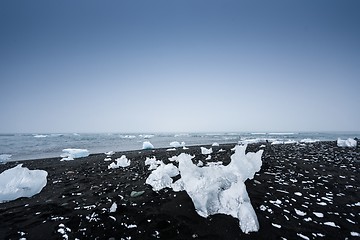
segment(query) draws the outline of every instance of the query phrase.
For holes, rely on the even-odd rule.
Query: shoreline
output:
[[[165,239],[262,239],[266,237],[272,239],[278,239],[282,237],[289,239],[300,239],[305,236],[311,239],[323,236],[327,239],[352,238],[351,232],[357,232],[360,192],[359,179],[360,155],[359,146],[355,148],[340,148],[336,146],[336,140],[306,144],[278,144],[265,149],[262,157],[263,163],[260,172],[256,173],[254,179],[245,182],[250,199],[260,224],[260,231],[248,234],[242,233],[238,225],[238,220],[222,214],[213,215],[207,218],[202,218],[196,213],[192,202],[186,192],[174,192],[170,189],[153,192],[150,185],[144,183],[150,172],[144,164],[145,158],[154,156],[168,164],[169,157],[185,152],[195,155],[194,161],[203,160],[207,157],[201,154],[200,146],[210,147],[211,145],[188,146],[188,150],[165,151],[169,148],[160,148],[152,150],[138,150],[117,152],[112,156],[112,160],[124,155],[131,160],[130,168],[108,169],[109,162],[104,161],[106,155],[102,153],[92,154],[87,157],[68,161],[60,162],[61,157],[32,160],[13,161],[0,165],[0,172],[21,163],[30,169],[39,169],[48,171],[48,184],[40,193],[30,198],[23,198],[0,204],[0,239],[19,238],[23,232],[26,239],[62,239],[64,231],[70,238],[86,238],[117,239],[129,237],[133,239],[155,239],[159,237]],[[213,147],[212,161],[221,161],[228,165],[234,143]],[[257,151],[262,143],[248,145],[247,152]],[[134,198],[130,196],[132,191],[146,191],[143,195]],[[108,212],[113,202],[117,203],[118,209],[113,213]],[[217,152],[222,148],[226,152]]]

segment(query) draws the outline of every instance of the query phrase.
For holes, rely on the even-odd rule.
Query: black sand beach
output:
[[[0,204],[0,239],[66,239],[113,239],[322,239],[352,239],[356,233],[360,233],[359,223],[360,215],[360,186],[359,182],[360,152],[359,148],[338,148],[335,142],[319,142],[306,144],[286,144],[267,146],[262,156],[263,164],[260,172],[256,174],[254,179],[246,181],[246,187],[260,224],[260,231],[248,234],[242,233],[238,225],[238,220],[228,216],[219,214],[204,218],[199,216],[195,211],[192,201],[185,191],[177,192],[167,189],[155,192],[145,182],[151,171],[144,165],[145,157],[154,157],[167,163],[169,157],[185,152],[195,155],[194,161],[203,160],[207,157],[202,155],[199,146],[191,147],[187,150],[167,151],[163,149],[120,152],[112,156],[113,160],[124,154],[132,162],[128,168],[108,169],[109,162],[104,162],[105,154],[97,154],[72,161],[60,162],[60,158],[45,159],[7,163],[0,166],[0,172],[22,163],[30,169],[39,169],[48,171],[48,183],[40,193],[30,198],[23,198]],[[225,165],[229,163],[234,144],[214,146],[211,161],[222,161]],[[251,144],[246,151],[258,151],[261,144]],[[130,197],[131,191],[146,191],[140,197]],[[108,212],[113,202],[118,203],[116,212]],[[224,148],[224,152],[217,151]]]

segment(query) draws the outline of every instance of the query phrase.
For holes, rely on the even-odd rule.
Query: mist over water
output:
[[[174,141],[185,142],[186,146],[212,144],[216,142],[220,144],[225,143],[245,143],[272,141],[294,141],[299,142],[305,139],[324,141],[334,141],[338,138],[348,139],[349,138],[360,137],[360,132],[282,132],[247,132],[245,133],[149,133],[140,134],[138,133],[107,133],[85,134],[70,133],[58,134],[0,134],[0,156],[6,157],[11,154],[10,161],[35,159],[55,157],[59,157],[63,149],[68,148],[75,148],[88,149],[91,154],[96,153],[103,153],[109,151],[141,150],[143,141],[149,141],[153,144],[155,148],[171,148],[170,143]]]

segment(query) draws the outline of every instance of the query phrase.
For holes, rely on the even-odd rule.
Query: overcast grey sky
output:
[[[360,131],[360,25],[360,1],[303,0],[299,1],[223,1],[202,0],[148,1],[9,1],[0,1],[0,132],[124,132],[261,131]]]

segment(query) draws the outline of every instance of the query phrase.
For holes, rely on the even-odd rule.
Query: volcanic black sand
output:
[[[112,156],[113,160],[124,154],[132,161],[128,168],[108,169],[109,162],[104,162],[105,154],[97,154],[72,161],[60,162],[60,158],[44,159],[9,163],[0,165],[0,172],[15,166],[19,163],[30,169],[40,169],[48,171],[48,183],[40,193],[30,198],[23,198],[0,204],[0,239],[66,239],[148,239],[304,239],[353,239],[359,233],[360,205],[359,180],[360,153],[359,148],[338,148],[335,142],[320,142],[322,143],[269,145],[265,147],[261,171],[256,174],[254,179],[246,181],[247,190],[260,224],[260,231],[248,234],[242,233],[238,224],[238,220],[229,216],[219,214],[204,218],[198,215],[191,200],[185,191],[177,192],[167,189],[156,192],[144,182],[151,172],[144,164],[146,157],[154,157],[168,164],[168,158],[183,152],[195,155],[194,162],[201,160],[205,161],[206,156],[202,155],[198,146],[185,150],[168,151],[162,149],[116,153]],[[228,164],[235,144],[214,146],[211,161],[222,161],[224,165]],[[258,151],[261,144],[248,145],[247,151]],[[131,191],[146,191],[141,196],[135,197],[130,196]],[[114,201],[118,204],[117,210],[111,214],[109,210]],[[218,152],[219,148],[226,151]]]

